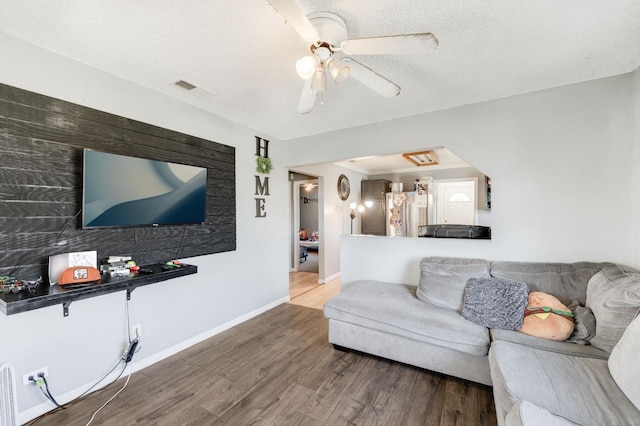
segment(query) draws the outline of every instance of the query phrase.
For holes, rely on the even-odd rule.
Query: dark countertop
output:
[[[140,272],[126,276],[112,277],[103,274],[101,280],[97,283],[82,285],[76,285],[65,288],[55,285],[51,286],[47,283],[41,284],[35,292],[22,291],[18,293],[0,293],[0,311],[6,315],[10,315],[63,303],[66,317],[68,307],[71,302],[123,290],[130,292],[139,287],[183,276],[197,273],[197,266],[184,264],[170,270],[162,270],[163,264],[143,265],[142,269],[150,272]]]

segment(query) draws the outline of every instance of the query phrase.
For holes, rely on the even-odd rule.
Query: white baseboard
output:
[[[324,284],[329,282],[340,277],[340,272],[339,272],[332,275],[325,278],[326,279],[321,279],[317,282],[319,282],[319,284]]]
[[[277,306],[290,301],[290,296],[286,296],[221,325],[142,359],[131,362],[127,367],[122,375],[123,378],[130,374],[143,369],[201,342],[233,327]],[[50,402],[45,402],[26,410],[18,413],[18,423],[22,425],[56,408]],[[57,400],[62,404],[69,402],[81,395],[89,388],[93,385],[93,381],[56,397]],[[106,384],[111,382],[117,378],[119,371],[115,371],[101,382]],[[92,393],[101,388],[101,386],[91,391]]]

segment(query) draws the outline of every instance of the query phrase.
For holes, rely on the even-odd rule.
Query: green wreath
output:
[[[256,160],[257,168],[256,167],[256,172],[264,174],[269,174],[272,169],[273,165],[272,164],[271,159],[260,156],[258,156]]]

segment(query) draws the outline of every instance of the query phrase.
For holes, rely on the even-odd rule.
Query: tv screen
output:
[[[83,167],[83,189],[82,228],[139,226],[143,225],[190,224],[205,222],[206,213],[206,190],[207,172],[206,168],[107,153],[85,149]]]

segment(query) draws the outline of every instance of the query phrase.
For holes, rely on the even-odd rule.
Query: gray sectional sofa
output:
[[[347,286],[324,305],[324,313],[329,321],[329,341],[337,346],[357,350],[431,370],[492,386],[499,425],[571,425],[640,425],[640,322],[640,274],[611,263],[551,263],[491,262],[487,260],[429,256],[421,261],[419,286],[413,286],[373,281],[360,281]],[[576,313],[576,328],[568,341],[560,342],[536,338],[516,331],[488,329],[463,317],[464,290],[468,278],[489,278],[526,283],[530,291],[542,291],[556,296]]]

